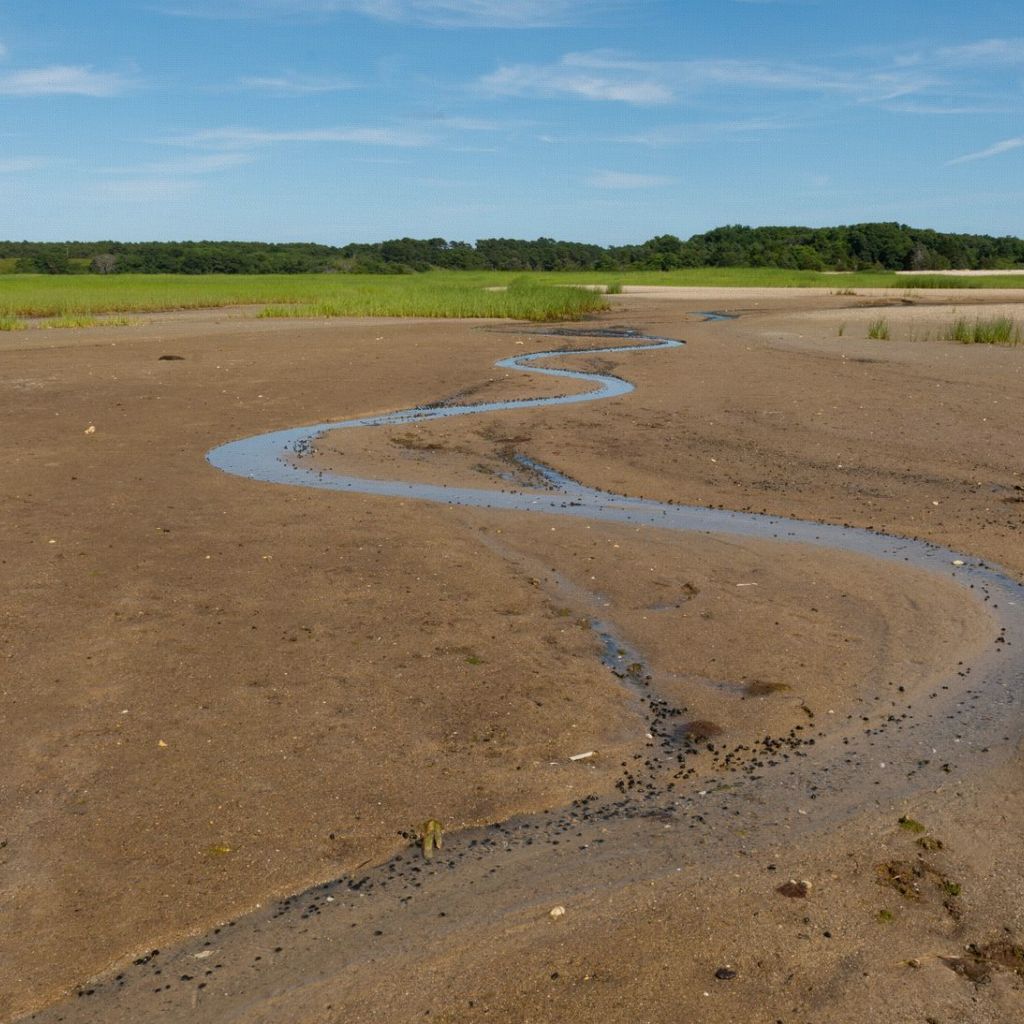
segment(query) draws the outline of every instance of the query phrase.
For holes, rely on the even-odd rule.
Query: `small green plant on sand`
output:
[[[868,329],[868,335],[869,339],[884,340],[890,339],[890,332],[888,322],[882,317],[871,322]]]
[[[1008,317],[997,317],[986,319],[977,319],[972,322],[961,316],[947,328],[944,336],[945,340],[958,342],[962,344],[982,344],[1012,346],[1020,345],[1024,340],[1024,333],[1020,324]]]
[[[890,923],[895,919],[892,911],[882,908],[884,909],[879,910],[876,916],[879,923],[886,924]]]
[[[897,821],[901,829],[917,834],[925,832],[926,828],[923,824],[905,815]]]
[[[621,281],[615,281],[608,284],[605,289],[606,294],[623,294],[623,285]]]

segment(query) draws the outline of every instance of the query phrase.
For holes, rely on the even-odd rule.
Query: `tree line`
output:
[[[766,267],[811,271],[990,269],[1009,269],[1024,266],[1024,240],[1018,237],[946,233],[910,227],[893,222],[819,228],[725,226],[685,239],[667,233],[636,245],[605,246],[543,238],[532,240],[493,238],[471,242],[407,238],[333,246],[310,243],[278,243],[202,241],[126,243],[113,241],[46,243],[0,241],[0,257],[6,270],[19,273],[67,274],[71,273],[266,274],[321,273],[415,273],[433,269],[523,271],[593,271],[665,270],[705,267]]]

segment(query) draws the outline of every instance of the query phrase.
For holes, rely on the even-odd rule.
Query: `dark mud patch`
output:
[[[676,727],[675,733],[678,740],[694,743],[703,743],[721,736],[724,732],[724,728],[716,723],[709,720],[699,719],[683,723]]]
[[[891,888],[908,901],[919,902],[929,896],[938,897],[943,908],[953,920],[958,921],[962,918],[964,910],[961,898],[961,885],[919,856],[916,860],[896,859],[877,865],[876,873],[879,884]]]
[[[784,692],[788,692],[792,689],[789,684],[762,680],[758,679],[748,681],[744,685],[744,697],[765,697]]]

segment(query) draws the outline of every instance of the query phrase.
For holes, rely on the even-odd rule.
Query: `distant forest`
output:
[[[684,240],[667,233],[640,244],[608,247],[543,238],[524,240],[496,238],[467,242],[411,238],[336,246],[302,243],[215,242],[211,241],[123,243],[110,241],[52,243],[0,242],[0,270],[16,273],[73,274],[161,273],[178,274],[413,273],[430,270],[585,271],[669,270],[704,267],[765,267],[813,271],[989,269],[1010,269],[1024,266],[1024,240],[1014,237],[944,233],[893,223],[871,223],[827,228],[725,226]]]

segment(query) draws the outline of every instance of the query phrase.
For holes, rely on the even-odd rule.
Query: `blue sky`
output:
[[[0,4],[0,239],[233,239],[340,243],[402,236],[459,238],[547,236],[606,244],[636,242],[664,232],[687,236],[725,223],[819,225],[887,219],[944,230],[1024,235],[1024,18],[1017,0],[347,0],[3,0]]]

